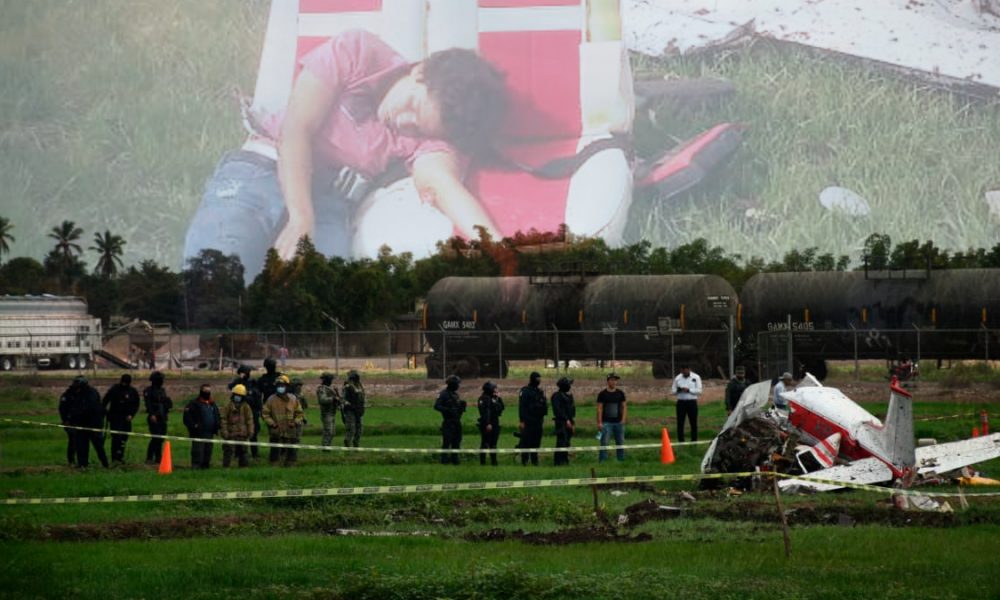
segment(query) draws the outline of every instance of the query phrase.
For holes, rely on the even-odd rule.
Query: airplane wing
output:
[[[986,436],[953,442],[915,448],[916,464],[919,475],[927,475],[933,473],[941,474],[956,470],[960,468],[1000,457],[1000,432]]]
[[[783,490],[796,490],[800,491],[809,490],[819,492],[831,491],[845,487],[836,485],[811,481],[807,478],[811,478],[848,483],[873,484],[885,482],[894,480],[892,470],[882,461],[872,456],[854,461],[847,465],[837,466],[809,473],[806,478],[788,479],[779,480],[779,488]]]

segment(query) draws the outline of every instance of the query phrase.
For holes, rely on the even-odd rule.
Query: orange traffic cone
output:
[[[161,462],[158,470],[159,474],[168,474],[172,473],[172,463],[170,441],[166,440],[163,445]]]
[[[667,429],[663,427],[662,432],[661,461],[662,464],[673,464],[675,461],[675,456],[672,447]]]

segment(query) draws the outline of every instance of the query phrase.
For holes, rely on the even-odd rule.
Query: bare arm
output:
[[[313,140],[320,130],[338,93],[306,69],[297,78],[282,125],[281,139],[278,148],[278,174],[288,214],[288,222],[279,234],[274,246],[282,258],[287,260],[293,257],[300,237],[313,236],[314,220],[311,191],[311,180],[313,169]]]
[[[500,237],[498,228],[478,200],[471,194],[462,181],[459,166],[454,156],[446,152],[434,152],[419,156],[415,161],[413,167],[414,182],[421,198],[436,205],[456,226],[462,235],[472,238],[478,237],[475,226],[482,226],[495,237]]]

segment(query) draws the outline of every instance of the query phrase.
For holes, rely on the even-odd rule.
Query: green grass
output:
[[[792,518],[793,559],[785,560],[771,495],[696,492],[697,502],[687,505],[676,493],[694,488],[688,482],[676,482],[647,487],[612,486],[599,491],[599,504],[613,521],[630,505],[646,500],[685,507],[685,517],[619,529],[625,535],[650,534],[651,541],[626,544],[598,542],[551,547],[513,541],[472,543],[465,536],[492,530],[539,532],[596,526],[588,487],[391,496],[0,507],[0,596],[89,597],[222,597],[238,594],[254,597],[379,598],[609,597],[638,598],[669,596],[775,598],[854,596],[863,588],[870,597],[967,597],[1000,594],[991,570],[1000,520],[1000,501],[977,497],[968,511],[902,528],[880,526],[893,514],[882,494],[858,493],[783,498]],[[595,454],[578,450],[570,468],[554,468],[547,452],[538,468],[523,468],[506,455],[498,467],[438,465],[433,455],[351,455],[302,451],[299,465],[291,470],[256,464],[245,470],[219,468],[196,472],[186,468],[189,445],[174,443],[175,473],[166,477],[136,463],[142,459],[145,442],[137,437],[128,444],[128,468],[76,471],[61,466],[65,436],[58,430],[0,423],[0,496],[82,496],[163,492],[248,490],[583,477],[594,467],[598,476],[696,472],[704,448],[677,448],[677,465],[660,466],[656,450],[630,451],[626,462],[597,464]],[[438,443],[437,418],[426,401],[376,396],[366,419],[366,446],[433,448]],[[23,385],[0,388],[0,416],[54,422],[55,393]],[[663,401],[633,405],[627,442],[657,441],[660,425],[673,426],[672,407]],[[917,435],[957,440],[966,431],[962,421],[918,422]],[[957,407],[946,402],[919,402],[917,417],[951,414]],[[340,528],[407,535],[390,538],[335,536]],[[852,528],[819,525],[844,514],[863,520]],[[318,443],[318,413],[313,408],[304,442]],[[722,408],[710,404],[703,409],[704,423],[721,422]],[[576,445],[593,445],[592,428],[585,424]],[[579,422],[591,423],[594,409],[584,404]],[[477,440],[467,417],[465,448]],[[514,439],[504,433],[502,447],[513,447]],[[867,407],[878,414],[886,405],[875,402]],[[175,417],[170,431],[184,431]],[[711,435],[714,425],[704,425],[702,435]],[[812,513],[818,520],[794,520]]]
[[[1000,186],[1000,163],[981,160],[996,153],[1000,136],[1000,103],[971,100],[818,53],[761,41],[746,47],[690,58],[651,59],[639,56],[633,61],[637,77],[723,77],[733,82],[737,95],[720,106],[693,110],[659,109],[655,125],[642,120],[636,129],[641,149],[651,151],[673,137],[684,139],[725,120],[748,125],[744,143],[731,162],[685,199],[666,202],[644,199],[633,207],[630,232],[657,245],[675,245],[703,238],[746,257],[774,258],[793,248],[817,247],[823,252],[856,256],[869,233],[888,232],[893,240],[928,239],[945,248],[991,247],[996,241],[997,222],[989,216],[983,193]],[[871,218],[853,218],[828,212],[817,203],[820,190],[833,185],[848,187],[869,200],[872,210]],[[755,217],[745,214],[750,207],[756,211]]]

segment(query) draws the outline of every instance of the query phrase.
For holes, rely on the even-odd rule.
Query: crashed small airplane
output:
[[[713,440],[702,462],[702,473],[747,472],[762,467],[794,475],[804,475],[826,481],[822,483],[805,479],[783,479],[778,485],[785,490],[829,491],[846,487],[831,482],[874,484],[898,482],[904,487],[934,479],[973,464],[1000,457],[1000,433],[955,442],[915,447],[911,394],[899,386],[895,378],[890,385],[890,402],[884,423],[835,388],[824,386],[808,373],[794,390],[783,395],[789,405],[789,412],[770,407],[770,382],[766,381],[748,387],[717,437]]]

